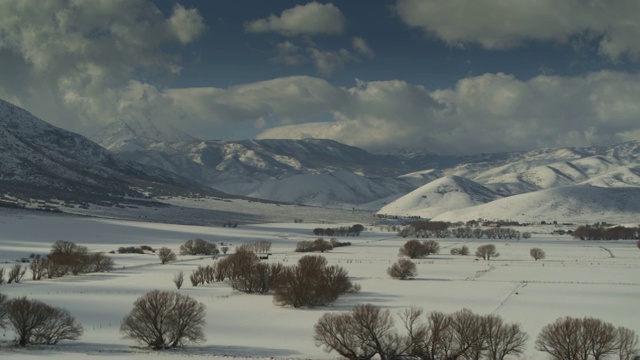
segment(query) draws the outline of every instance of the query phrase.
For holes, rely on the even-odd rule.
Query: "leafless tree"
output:
[[[223,254],[226,254],[228,252],[229,248],[228,246],[222,246],[220,250],[221,250]]]
[[[42,257],[38,257],[33,259],[32,259],[29,265],[29,269],[31,270],[32,274],[32,280],[40,280],[46,273],[46,268],[45,266],[46,258]]]
[[[184,274],[182,270],[174,275],[173,281],[177,289],[179,290],[182,286],[184,282]]]
[[[532,258],[537,261],[537,260],[544,259],[546,255],[545,256],[545,252],[542,249],[538,248],[534,248],[530,249],[530,254]]]
[[[375,350],[366,346],[360,340],[353,328],[351,314],[324,313],[320,318],[314,327],[314,339],[317,346],[322,346],[326,352],[334,351],[348,359],[371,359],[375,354]]]
[[[334,314],[328,313],[322,316],[314,327],[315,333],[314,338],[318,346],[323,346],[327,352],[334,351],[350,359],[368,359],[377,354],[381,360],[393,359],[398,354],[401,341],[394,328],[394,322],[388,310],[383,310],[370,304],[356,306],[350,314]]]
[[[521,330],[518,324],[505,324],[501,317],[494,315],[487,315],[482,318],[484,329],[484,340],[488,359],[493,360],[501,360],[510,355],[522,355],[525,349],[525,346],[529,336]]]
[[[183,346],[190,342],[195,343],[204,341],[203,327],[205,322],[205,306],[189,296],[180,294],[176,292],[163,292],[154,290],[137,299],[134,303],[134,307],[131,311],[122,321],[120,330],[125,336],[155,349],[174,348],[178,346]]]
[[[5,270],[4,268],[0,268],[0,285],[4,283],[5,279],[4,274],[5,276]]]
[[[491,244],[485,244],[487,245],[482,245],[477,248],[476,253],[476,257],[482,258],[485,260],[489,260],[493,257],[497,257],[500,255],[499,254],[496,250],[496,249],[495,245]]]
[[[25,266],[24,268],[19,264],[15,264],[10,270],[8,274],[7,284],[8,283],[10,284],[14,282],[19,284],[25,274],[27,269]]]
[[[387,272],[392,278],[402,280],[415,277],[417,274],[417,268],[415,263],[408,259],[400,259],[386,270]]]
[[[106,255],[102,252],[91,253],[89,256],[88,254],[88,260],[90,265],[86,272],[107,272],[112,270],[114,266],[114,262],[112,258]]]
[[[620,353],[620,335],[627,335],[626,333],[622,333],[611,324],[598,319],[588,317],[581,319],[567,317],[556,319],[555,322],[544,327],[540,333],[536,342],[536,349],[549,353],[553,359],[574,360],[605,359],[609,354]]]
[[[86,247],[78,245],[74,242],[62,240],[57,240],[51,247],[50,254],[66,254],[68,255],[76,253],[85,253],[89,250]]]
[[[184,244],[180,246],[180,255],[211,255],[219,253],[216,246],[214,243],[208,242],[202,239],[197,239],[193,240],[187,240]]]
[[[30,344],[55,344],[61,340],[76,340],[83,334],[83,329],[66,310],[53,307],[36,300],[29,300],[25,297],[10,300],[7,304],[7,318],[10,326],[16,335],[16,343],[20,346],[26,346]]]
[[[450,324],[454,341],[454,345],[453,350],[456,355],[454,358],[462,356],[473,359],[478,359],[484,349],[484,329],[482,316],[475,314],[468,309],[462,309],[450,315],[452,320]]]
[[[640,249],[640,240],[638,240],[636,244],[639,249]]]
[[[166,264],[168,262],[175,261],[177,258],[176,254],[170,249],[166,247],[163,247],[159,249],[157,253],[160,260],[162,264]]]
[[[631,360],[637,358],[638,354],[640,353],[640,349],[638,349],[639,340],[637,336],[634,331],[623,327],[617,327],[617,339],[618,341],[617,354],[620,360]]]

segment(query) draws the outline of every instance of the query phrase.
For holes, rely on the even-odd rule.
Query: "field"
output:
[[[29,271],[21,284],[0,284],[0,291],[11,297],[25,296],[68,309],[85,328],[85,333],[79,341],[62,343],[58,345],[17,349],[10,346],[13,335],[8,329],[0,339],[0,358],[23,359],[39,359],[46,357],[75,359],[96,358],[175,359],[209,357],[312,359],[338,358],[335,353],[327,354],[313,343],[313,326],[321,315],[328,311],[348,311],[358,304],[369,303],[388,309],[394,314],[410,306],[418,306],[430,311],[452,312],[465,308],[481,314],[498,314],[508,321],[520,323],[530,337],[524,359],[545,359],[546,355],[535,350],[533,344],[541,328],[561,316],[591,316],[640,332],[640,324],[637,320],[637,305],[640,298],[640,252],[633,241],[579,241],[565,235],[552,235],[553,226],[530,227],[518,230],[532,232],[532,238],[525,240],[485,240],[437,239],[441,247],[440,254],[416,261],[418,272],[416,280],[391,280],[385,270],[398,259],[398,250],[406,240],[376,225],[365,224],[368,229],[358,237],[340,239],[354,244],[323,254],[330,263],[346,267],[353,281],[362,285],[361,293],[343,296],[331,306],[311,309],[296,309],[276,306],[269,295],[250,295],[235,292],[225,283],[193,287],[187,280],[180,292],[192,296],[207,306],[206,342],[183,349],[158,353],[141,348],[119,333],[120,320],[131,310],[133,301],[151,289],[176,290],[172,280],[174,274],[182,270],[187,275],[199,265],[211,264],[213,259],[180,255],[177,262],[161,265],[156,255],[148,254],[112,254],[117,266],[113,272],[37,281],[31,281]],[[0,215],[0,266],[10,267],[18,260],[34,254],[46,254],[54,241],[63,239],[87,246],[92,251],[112,251],[122,246],[147,245],[157,248],[166,246],[176,250],[185,240],[197,238],[234,245],[268,239],[273,244],[270,262],[295,263],[302,255],[293,251],[298,241],[316,239],[311,230],[315,227],[334,227],[340,224],[284,223],[241,225],[237,228],[179,225],[9,211],[3,210]],[[478,245],[494,243],[501,255],[490,261],[476,260],[474,256],[449,256],[450,247],[467,245],[473,252]],[[529,248],[540,247],[546,252],[546,259],[535,261],[529,256]],[[395,326],[402,327],[398,318]]]

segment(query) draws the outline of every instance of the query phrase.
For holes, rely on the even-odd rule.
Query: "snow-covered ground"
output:
[[[323,254],[330,263],[345,267],[354,281],[362,286],[361,293],[343,296],[331,306],[311,309],[282,308],[274,304],[271,296],[242,294],[234,291],[225,283],[193,287],[187,280],[180,292],[191,296],[207,305],[206,342],[175,351],[149,352],[119,334],[120,320],[131,310],[134,300],[152,289],[176,290],[172,280],[174,274],[183,270],[187,276],[199,265],[211,264],[213,259],[179,255],[177,262],[161,265],[155,255],[111,254],[117,265],[113,272],[31,282],[29,272],[20,284],[2,284],[0,290],[10,297],[25,296],[68,309],[87,330],[79,341],[62,343],[56,346],[21,349],[10,348],[11,331],[0,333],[0,358],[21,359],[61,358],[76,359],[94,358],[173,359],[208,357],[315,359],[337,358],[335,353],[327,354],[313,343],[313,326],[326,311],[348,311],[358,304],[369,303],[391,310],[394,314],[410,306],[418,306],[430,311],[454,312],[466,307],[480,314],[495,313],[508,321],[520,323],[530,337],[525,359],[545,359],[545,355],[534,350],[533,343],[541,328],[561,316],[591,316],[640,332],[640,324],[637,320],[637,304],[640,297],[640,252],[633,241],[578,241],[566,236],[552,235],[553,226],[530,227],[518,230],[534,232],[532,238],[525,240],[479,240],[439,239],[441,254],[416,261],[419,274],[416,279],[403,281],[389,279],[386,270],[397,258],[399,248],[406,240],[376,226],[366,224],[368,229],[359,237],[346,239],[354,244]],[[167,246],[176,251],[184,241],[195,238],[235,245],[266,239],[273,243],[271,261],[291,265],[302,255],[293,251],[298,241],[316,239],[311,230],[316,227],[338,226],[315,223],[279,223],[242,225],[237,228],[177,225],[0,210],[0,266],[9,267],[18,259],[34,254],[46,254],[54,241],[63,239],[87,246],[93,251],[110,251],[122,246],[148,245],[156,248]],[[494,243],[501,255],[490,262],[477,260],[472,256],[449,256],[450,247],[467,245],[473,252],[478,245]],[[546,253],[546,260],[534,261],[529,255],[529,249],[540,246]],[[402,327],[398,318],[395,326]]]

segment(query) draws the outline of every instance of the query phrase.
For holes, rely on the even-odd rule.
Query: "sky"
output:
[[[0,0],[0,97],[57,126],[92,137],[111,123],[148,124],[177,133],[184,132],[200,139],[327,138],[372,151],[404,148],[443,154],[471,154],[575,146],[604,146],[640,138],[640,2],[633,0],[448,0],[290,1],[236,0],[232,1],[110,0]]]

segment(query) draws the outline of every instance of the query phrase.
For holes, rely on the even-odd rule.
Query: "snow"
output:
[[[354,244],[323,254],[330,263],[345,267],[354,281],[362,286],[361,293],[343,296],[331,306],[311,309],[293,309],[274,305],[271,296],[243,294],[233,291],[228,284],[219,283],[193,288],[187,282],[180,292],[193,297],[207,306],[206,342],[175,351],[151,352],[136,346],[133,341],[121,338],[118,330],[120,321],[130,310],[135,299],[153,289],[174,291],[173,274],[182,270],[187,275],[199,265],[211,264],[213,260],[207,257],[179,256],[177,262],[161,265],[155,255],[113,254],[116,265],[114,272],[36,281],[25,278],[21,284],[0,284],[0,290],[11,298],[23,295],[68,309],[85,328],[86,332],[78,342],[66,342],[59,345],[18,349],[8,346],[12,335],[8,330],[0,340],[0,357],[24,360],[48,358],[82,359],[122,358],[142,359],[224,358],[330,359],[338,355],[324,353],[313,341],[313,326],[326,311],[348,311],[358,304],[369,303],[388,309],[394,314],[410,306],[421,306],[427,311],[453,312],[466,307],[479,314],[495,313],[507,321],[520,323],[529,336],[525,359],[535,360],[547,357],[532,348],[535,338],[542,327],[561,316],[591,316],[640,332],[640,324],[635,316],[640,290],[640,252],[633,241],[578,241],[567,236],[553,235],[554,226],[525,227],[517,230],[533,232],[532,238],[525,240],[495,240],[437,239],[441,246],[441,254],[416,261],[419,274],[415,280],[400,281],[389,278],[385,270],[397,259],[398,249],[406,240],[376,225],[365,224],[368,229],[359,237],[344,239]],[[0,210],[0,266],[11,267],[16,259],[47,253],[52,242],[63,239],[87,246],[93,251],[110,251],[122,246],[149,245],[155,248],[166,246],[176,250],[186,239],[198,238],[237,245],[258,240],[268,240],[273,243],[271,261],[291,265],[302,255],[292,251],[298,241],[316,239],[311,230],[326,223],[278,223],[243,225],[237,228],[194,226],[32,213],[22,211]],[[449,256],[450,248],[466,245],[473,251],[478,245],[494,243],[501,255],[490,262],[476,260],[471,256]],[[547,259],[535,261],[529,256],[529,248],[540,247],[547,253]],[[400,320],[396,317],[396,327],[401,330]]]

